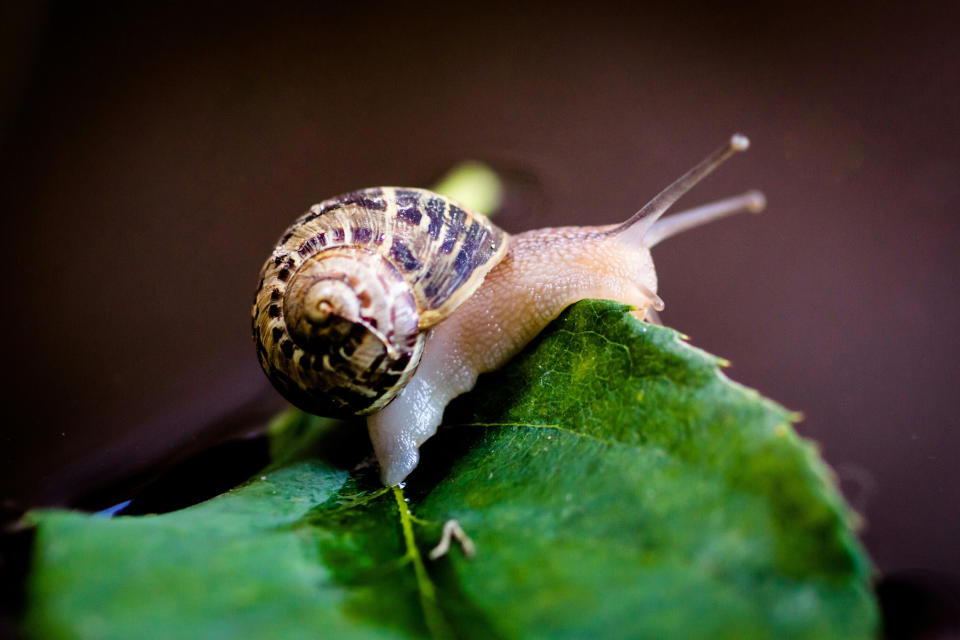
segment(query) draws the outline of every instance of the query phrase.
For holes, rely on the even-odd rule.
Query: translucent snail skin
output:
[[[253,332],[259,362],[275,387],[295,405],[308,412],[330,416],[364,415],[385,485],[400,484],[419,462],[419,446],[436,432],[449,401],[472,388],[480,374],[503,366],[569,305],[587,298],[605,298],[633,305],[637,317],[650,320],[662,306],[650,249],[666,238],[709,221],[743,211],[760,212],[766,204],[762,194],[754,191],[661,219],[672,204],[730,156],[749,147],[746,136],[735,135],[623,223],[603,226],[544,228],[510,236],[483,217],[438,194],[419,189],[384,187],[351,192],[315,205],[289,227],[263,266],[253,309]]]

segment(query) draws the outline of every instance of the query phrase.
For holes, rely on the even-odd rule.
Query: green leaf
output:
[[[485,164],[477,161],[463,161],[452,168],[434,185],[433,190],[461,203],[473,211],[491,217],[496,213],[502,203],[504,187],[501,178],[492,168]]]
[[[851,528],[851,517],[813,445],[794,434],[790,412],[722,376],[719,359],[687,345],[675,331],[638,322],[619,304],[588,300],[569,309],[504,370],[482,378],[476,390],[447,409],[445,428],[422,449],[422,464],[402,490],[379,487],[361,425],[337,423],[291,412],[271,428],[274,464],[243,485],[203,504],[163,515],[106,519],[75,512],[41,511],[30,514],[37,528],[26,628],[37,637],[129,638],[134,637],[461,637],[468,638],[703,637],[860,638],[876,634],[878,613],[869,585],[870,564]],[[447,556],[431,562],[426,553],[439,541],[443,522],[455,517],[476,545],[476,557],[466,558],[455,542]]]

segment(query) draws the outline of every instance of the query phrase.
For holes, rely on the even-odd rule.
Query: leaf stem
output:
[[[431,637],[438,639],[453,638],[454,634],[449,624],[444,617],[437,602],[436,589],[428,574],[422,557],[416,543],[413,528],[413,516],[405,499],[402,488],[394,485],[393,492],[396,500],[406,547],[406,555],[413,564],[417,582],[421,605],[427,627]]]

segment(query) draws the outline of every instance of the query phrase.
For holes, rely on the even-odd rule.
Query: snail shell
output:
[[[422,189],[381,187],[348,193],[313,206],[288,228],[263,266],[253,308],[253,332],[259,363],[275,387],[296,406],[308,412],[328,416],[374,413],[392,400],[416,370],[423,348],[425,331],[443,320],[477,290],[489,270],[501,260],[507,249],[507,235],[485,217],[473,213],[449,199]]]

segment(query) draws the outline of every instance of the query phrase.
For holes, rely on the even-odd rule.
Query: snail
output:
[[[314,205],[288,228],[263,266],[253,308],[253,333],[259,363],[275,387],[292,403],[305,411],[326,416],[364,415],[385,486],[400,484],[419,462],[419,446],[436,432],[448,402],[473,387],[479,375],[504,365],[570,304],[586,298],[606,298],[632,305],[638,318],[651,320],[663,306],[649,249],[668,237],[711,220],[742,211],[760,212],[766,204],[762,193],[753,191],[658,220],[676,200],[733,154],[750,146],[747,137],[737,134],[669,186],[624,223],[601,226],[546,228],[509,235],[484,217],[443,196],[422,189],[383,187],[354,191]]]

